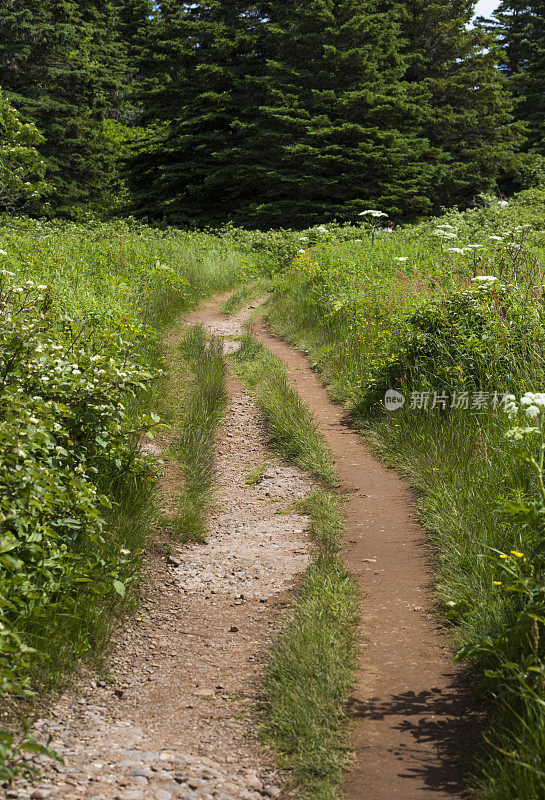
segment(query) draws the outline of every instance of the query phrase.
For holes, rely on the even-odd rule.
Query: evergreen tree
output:
[[[370,203],[396,214],[429,210],[426,189],[441,169],[440,158],[421,134],[420,89],[402,82],[405,65],[398,51],[398,28],[392,12],[377,12],[372,4],[346,0],[311,0],[307,3],[273,2],[250,7],[235,1],[210,0],[197,5],[161,4],[159,35],[154,38],[156,57],[167,79],[148,95],[147,115],[157,123],[144,149],[131,163],[131,178],[140,214],[154,213],[171,221],[191,224],[220,223],[230,219],[240,224],[299,226],[334,218],[351,220]]]
[[[420,92],[403,81],[405,65],[399,50],[399,32],[393,11],[376,9],[376,3],[357,0],[311,0],[305,3],[270,2],[265,10],[269,23],[266,29],[267,70],[263,81],[264,99],[247,137],[254,148],[256,166],[263,171],[262,196],[248,211],[251,223],[262,226],[289,225],[302,226],[333,219],[353,221],[363,208],[376,207],[392,215],[426,212],[431,207],[425,194],[441,168],[440,159],[422,135]]]
[[[140,154],[129,162],[130,180],[135,200],[134,210],[144,216],[164,217],[172,222],[191,224],[220,223],[228,219],[231,209],[237,209],[248,189],[241,163],[244,146],[239,127],[240,122],[255,112],[255,98],[251,85],[260,66],[257,43],[261,20],[255,8],[237,0],[206,0],[197,4],[166,2],[159,4],[151,29],[142,123],[151,127]]]
[[[513,124],[512,101],[497,66],[501,58],[494,40],[483,28],[470,26],[475,6],[474,0],[406,0],[402,2],[387,2],[380,5],[396,9],[405,41],[404,52],[409,66],[405,78],[422,89],[424,94],[422,112],[426,119],[424,131],[432,146],[440,150],[448,165],[442,181],[430,187],[430,195],[435,207],[469,204],[477,193],[494,188],[496,178],[500,170],[512,168],[516,160],[514,155],[521,142],[520,126]]]
[[[50,201],[57,212],[68,211],[78,206],[98,201],[114,166],[116,154],[112,150],[104,126],[105,117],[119,104],[121,82],[125,67],[123,51],[117,37],[117,19],[114,6],[107,0],[77,3],[71,0],[9,0],[0,7],[0,84],[19,109],[23,120],[34,123],[45,137],[41,150],[45,158],[52,190]]]
[[[545,155],[545,2],[538,0],[531,2],[524,2],[503,0],[495,13],[496,20],[482,21],[488,31],[496,36],[504,54],[504,61],[500,68],[508,78],[510,87],[516,101],[515,116],[526,124],[527,141],[524,148]]]

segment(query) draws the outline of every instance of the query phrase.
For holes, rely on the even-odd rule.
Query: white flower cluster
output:
[[[504,410],[508,415],[511,420],[518,414],[520,408],[524,409],[525,416],[530,419],[536,419],[545,409],[545,393],[539,393],[527,392],[521,398],[518,405],[514,395],[508,395],[505,397]]]
[[[376,210],[366,210],[364,211],[359,213],[359,216],[370,216],[376,218],[383,217],[387,217],[388,215],[384,212]]]

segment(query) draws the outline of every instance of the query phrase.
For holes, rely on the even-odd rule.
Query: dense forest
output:
[[[371,205],[400,220],[470,205],[482,191],[507,192],[540,184],[545,175],[545,101],[542,94],[545,35],[544,3],[501,2],[495,20],[471,22],[476,4],[470,0],[313,0],[309,2],[213,0],[190,4],[169,0],[108,0],[76,3],[71,0],[9,0],[0,8],[1,171],[4,176],[2,207],[38,215],[80,219],[91,213],[100,215],[129,214],[151,221],[197,226],[233,223],[253,228],[300,227],[324,221],[350,221]]]

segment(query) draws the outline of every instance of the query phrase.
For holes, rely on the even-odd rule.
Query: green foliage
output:
[[[494,15],[495,19],[487,21],[486,26],[495,36],[502,49],[504,55],[500,68],[508,78],[508,82],[516,102],[515,109],[516,118],[525,122],[527,139],[525,149],[545,156],[545,103],[542,90],[545,74],[544,56],[545,52],[545,4],[540,0],[525,2],[518,0],[501,0]]]
[[[86,2],[77,4],[67,0],[21,2],[14,0],[0,9],[0,85],[18,109],[24,122],[35,124],[44,137],[39,149],[47,164],[47,179],[50,185],[49,201],[57,213],[71,215],[82,206],[91,207],[106,203],[102,193],[116,162],[117,155],[111,147],[105,131],[105,120],[114,108],[119,109],[122,83],[126,71],[124,50],[116,34],[117,14],[112,2]]]
[[[452,206],[467,207],[479,193],[494,188],[500,171],[516,171],[520,167],[516,153],[522,142],[521,127],[514,122],[512,101],[497,65],[504,59],[494,36],[489,34],[482,28],[471,24],[476,3],[465,0],[425,0],[421,2],[393,0],[384,4],[396,8],[404,44],[402,51],[408,67],[404,78],[414,90],[418,87],[420,100],[422,125],[421,134],[428,139],[440,168],[435,171],[434,180],[427,188],[428,200],[435,213]]]
[[[388,362],[380,367],[376,376],[366,388],[366,394],[358,409],[364,411],[380,406],[388,388],[403,391],[433,391],[438,387],[447,392],[485,390],[491,393],[509,385],[532,353],[540,350],[545,344],[545,322],[542,311],[542,290],[540,286],[531,294],[536,305],[533,313],[528,313],[526,296],[521,301],[520,290],[496,280],[477,282],[470,288],[459,290],[418,310],[407,319],[407,335],[400,341]]]
[[[15,110],[1,92],[0,94],[0,208],[4,210],[20,210],[37,208],[41,196],[47,187],[44,181],[45,165],[37,149],[43,140],[41,136],[34,125],[21,123]]]
[[[254,228],[289,227],[300,228],[326,221],[351,221],[369,204],[392,215],[408,217],[426,213],[449,201],[466,206],[478,192],[492,187],[499,167],[509,165],[520,138],[510,123],[510,102],[496,68],[497,54],[483,30],[467,30],[471,14],[468,2],[453,3],[386,3],[318,0],[308,5],[279,2],[244,3],[208,0],[199,4],[164,3],[157,8],[148,30],[146,74],[142,87],[142,120],[150,129],[129,165],[134,212],[143,217],[190,225],[221,224],[227,221]]]

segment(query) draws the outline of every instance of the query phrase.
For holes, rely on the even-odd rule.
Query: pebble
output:
[[[268,797],[274,798],[280,795],[281,790],[278,786],[268,785],[263,787],[262,793]]]
[[[144,800],[144,795],[142,790],[130,790],[123,793],[123,800]]]
[[[171,800],[172,796],[171,792],[161,789],[157,791],[156,791],[154,796],[156,800]]]

